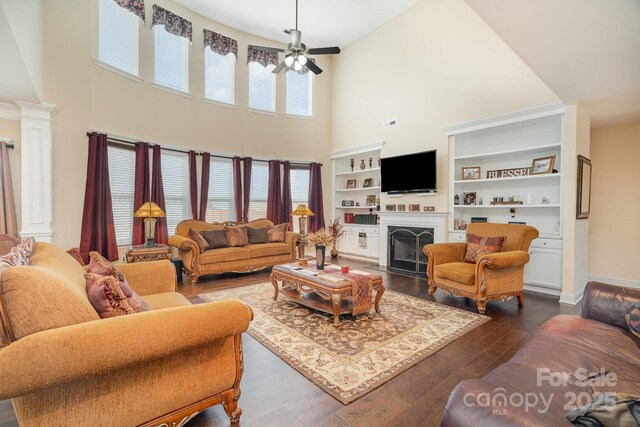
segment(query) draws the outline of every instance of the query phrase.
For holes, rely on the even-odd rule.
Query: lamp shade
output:
[[[165,212],[154,202],[146,202],[134,213],[134,217],[139,218],[157,218],[166,216]]]
[[[290,214],[293,216],[299,216],[304,217],[309,216],[313,216],[314,214],[305,204],[301,204]]]

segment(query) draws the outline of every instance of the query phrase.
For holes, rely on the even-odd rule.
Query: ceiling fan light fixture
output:
[[[285,64],[289,67],[291,67],[293,65],[295,57],[294,59],[293,55],[287,55],[285,58]]]
[[[301,64],[299,58],[298,60],[294,62],[294,68],[296,71],[300,71],[302,69],[303,65]]]
[[[306,56],[301,54],[301,55],[298,56],[298,61],[301,65],[305,65],[307,62],[307,58]]]

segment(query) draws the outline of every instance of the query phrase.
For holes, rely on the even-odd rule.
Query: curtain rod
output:
[[[113,137],[110,137],[107,133],[107,140],[134,146],[138,143],[130,141]],[[162,151],[163,150],[180,153],[188,154],[190,150],[184,150],[171,148],[161,147]],[[298,162],[291,161],[289,165],[298,166],[307,166],[314,162],[306,162],[296,161]],[[210,152],[210,156],[216,158],[229,159],[233,159],[235,156],[227,156],[216,154],[211,154]],[[253,159],[251,161],[268,163],[270,160],[258,159]],[[201,156],[203,152],[195,151],[196,156]],[[91,134],[95,133],[99,133],[94,131],[95,132],[87,132],[87,136],[91,136]],[[149,143],[149,146],[152,147],[160,144]],[[13,148],[13,144],[9,144],[12,146],[8,148]],[[245,157],[239,156],[242,160]],[[322,163],[317,163],[321,166],[323,166]]]

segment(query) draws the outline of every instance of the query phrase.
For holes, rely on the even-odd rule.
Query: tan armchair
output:
[[[4,268],[0,280],[0,311],[2,339],[0,346],[0,399],[11,398],[20,426],[67,425],[81,426],[181,425],[208,406],[222,403],[232,422],[237,422],[241,413],[238,403],[243,365],[241,334],[246,331],[252,318],[252,310],[238,299],[194,305],[176,291],[175,270],[169,260],[119,265],[132,288],[148,302],[153,311],[105,319],[100,319],[88,300],[85,288],[84,268],[63,250],[47,243],[36,243],[30,266]]]
[[[506,236],[502,252],[480,256],[475,264],[464,263],[467,244],[462,242],[425,245],[423,249],[428,261],[429,294],[434,293],[438,287],[452,295],[475,299],[479,313],[485,313],[486,303],[490,300],[506,301],[516,295],[520,307],[524,304],[523,293],[524,267],[530,260],[528,251],[530,244],[539,234],[537,229],[528,225],[510,224],[474,223],[469,225],[466,233],[485,237],[498,236]]]

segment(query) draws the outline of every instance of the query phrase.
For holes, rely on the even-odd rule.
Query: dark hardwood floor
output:
[[[440,422],[443,408],[453,387],[464,378],[480,378],[500,364],[506,362],[530,337],[543,322],[559,313],[579,313],[579,308],[558,304],[558,298],[525,291],[525,306],[519,309],[515,299],[504,303],[490,302],[487,306],[487,314],[492,320],[475,329],[360,399],[345,406],[324,392],[248,335],[244,335],[245,372],[241,383],[242,395],[240,402],[243,411],[241,426],[310,426],[319,427],[342,426],[437,426]],[[234,274],[204,277],[197,286],[192,286],[187,275],[179,286],[179,291],[194,303],[203,303],[198,294],[220,289],[267,282],[269,270],[246,275]],[[475,304],[468,299],[450,297],[440,290],[432,297],[428,295],[426,280],[382,272],[386,289],[388,289],[470,311],[476,311]],[[219,404],[207,410],[192,420],[188,426],[228,426],[230,421]],[[0,427],[17,426],[10,401],[0,401]],[[347,260],[351,266],[362,268],[365,264]]]

